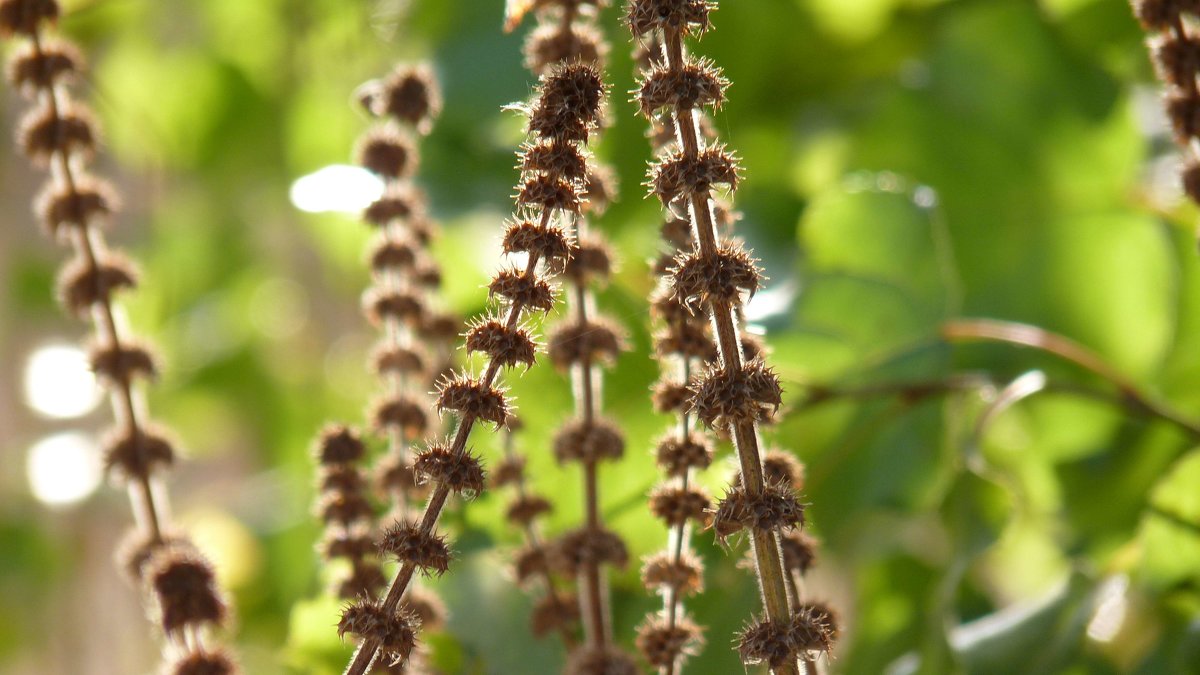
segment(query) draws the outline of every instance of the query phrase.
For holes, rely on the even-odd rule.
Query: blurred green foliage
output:
[[[1192,230],[1197,211],[1181,203],[1160,169],[1170,153],[1140,32],[1123,0],[758,0],[723,3],[698,50],[720,64],[734,84],[714,126],[745,161],[741,230],[768,270],[776,306],[761,319],[793,407],[770,439],[806,460],[811,527],[826,543],[810,592],[832,598],[847,626],[831,668],[843,673],[1195,673],[1200,659],[1200,456],[1179,428],[1072,389],[1111,390],[1111,383],[1049,354],[1002,345],[951,345],[937,336],[941,323],[959,317],[988,317],[1037,325],[1085,344],[1148,395],[1189,413],[1200,411],[1200,273]],[[243,563],[235,580],[240,646],[250,672],[338,673],[348,653],[332,629],[338,605],[325,597],[312,544],[310,438],[327,419],[359,421],[373,385],[362,365],[372,335],[357,313],[367,229],[350,216],[301,214],[287,201],[290,182],[325,165],[344,162],[366,121],[352,103],[354,88],[402,59],[429,59],[445,84],[446,109],[424,147],[420,178],[445,229],[435,251],[450,267],[445,292],[456,311],[480,313],[513,183],[520,121],[500,107],[528,96],[531,78],[521,67],[521,35],[501,33],[502,2],[310,0],[75,0],[62,28],[83,42],[95,65],[88,95],[106,124],[109,167],[120,179],[130,207],[113,238],[132,245],[148,280],[129,304],[132,323],[160,343],[170,367],[151,395],[152,408],[187,440],[193,456],[174,479],[186,505],[234,516],[218,558]],[[649,410],[648,388],[656,376],[645,322],[659,212],[640,187],[649,150],[625,92],[633,87],[628,38],[611,7],[603,16],[612,40],[613,125],[597,152],[618,169],[625,195],[599,222],[622,251],[623,268],[600,302],[630,330],[632,348],[606,382],[607,409],[628,432],[628,458],[603,473],[605,513],[639,557],[662,547],[665,532],[647,514],[644,496],[658,478],[648,450],[668,421]],[[460,558],[450,574],[431,582],[451,607],[449,634],[430,636],[439,664],[450,673],[557,673],[561,648],[524,630],[530,602],[505,576],[506,555],[520,539],[502,520],[503,497],[487,495],[444,518]],[[70,568],[71,548],[44,531],[27,496],[0,501],[0,596],[5,607],[36,605]],[[573,470],[557,467],[547,450],[551,432],[570,410],[567,384],[547,365],[511,382],[529,429],[520,436],[537,485],[557,498],[551,531],[569,528],[580,514]],[[704,533],[697,544],[708,565],[708,591],[689,606],[707,630],[708,645],[688,673],[741,673],[729,642],[757,605],[752,579]],[[4,325],[28,316],[69,336],[79,328],[55,319],[51,288],[58,253],[36,239],[23,205],[5,205],[4,219],[23,228],[5,284]],[[935,396],[856,395],[803,405],[811,389],[941,381],[966,372],[989,383]],[[615,629],[625,642],[656,599],[641,591],[636,564],[613,577]],[[1033,369],[1056,385],[976,425],[999,388]],[[0,611],[0,661],[46,647],[34,628]],[[196,467],[233,467],[236,499],[214,499],[188,474]],[[732,464],[720,461],[700,479],[719,494]],[[1114,631],[1095,640],[1086,630],[1120,607]],[[97,496],[113,519],[126,518],[116,493]],[[476,448],[494,460],[495,441],[479,433]]]

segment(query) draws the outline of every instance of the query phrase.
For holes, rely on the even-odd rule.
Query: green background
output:
[[[769,438],[808,463],[809,520],[825,548],[807,589],[839,607],[846,629],[831,668],[845,673],[1189,673],[1200,663],[1200,458],[1188,433],[1077,390],[1113,392],[1112,384],[1051,354],[1004,345],[950,344],[938,337],[942,322],[967,316],[1032,323],[1085,344],[1148,396],[1191,414],[1200,407],[1200,276],[1193,231],[1197,210],[1181,201],[1143,34],[1123,0],[757,0],[723,3],[696,51],[717,61],[733,84],[714,127],[744,161],[740,230],[772,278],[761,318],[791,409]],[[520,119],[500,107],[527,98],[533,79],[521,66],[522,29],[505,36],[499,1],[203,0],[70,1],[63,31],[80,41],[94,64],[84,93],[104,122],[107,144],[100,170],[118,181],[127,205],[112,234],[142,261],[145,283],[127,302],[132,324],[160,346],[168,368],[149,393],[151,409],[186,441],[189,458],[170,478],[177,517],[203,535],[236,599],[236,644],[249,673],[336,673],[347,659],[313,548],[311,437],[328,420],[360,421],[374,385],[362,365],[373,337],[358,311],[367,229],[351,216],[302,214],[287,201],[290,182],[327,164],[344,163],[367,121],[351,102],[353,89],[404,59],[429,59],[445,86],[446,109],[424,146],[420,179],[444,228],[437,246],[449,305],[466,316],[481,313],[512,191]],[[24,452],[39,437],[68,427],[36,417],[19,403],[22,360],[44,338],[78,339],[84,328],[59,316],[51,291],[62,252],[40,237],[26,205],[38,182],[5,138],[0,146],[0,376],[0,672],[148,673],[156,658],[136,601],[108,560],[129,513],[121,492],[104,488],[80,507],[50,512],[33,500],[24,482]],[[640,557],[666,543],[643,498],[657,479],[649,449],[670,420],[649,411],[648,388],[656,376],[645,320],[660,211],[641,186],[649,151],[628,93],[634,86],[628,34],[608,7],[612,126],[595,150],[619,172],[624,195],[597,224],[616,243],[623,265],[600,304],[629,330],[631,347],[606,381],[607,410],[628,433],[628,458],[603,472],[604,514]],[[514,588],[505,566],[519,535],[503,522],[503,496],[490,493],[443,518],[460,559],[434,583],[450,607],[449,633],[428,636],[443,670],[467,673],[558,672],[562,649],[527,635],[528,597]],[[548,529],[561,532],[580,518],[577,469],[555,466],[547,441],[571,407],[564,378],[546,365],[510,381],[528,429],[520,438],[536,484],[557,502]],[[742,673],[730,643],[757,605],[752,579],[734,565],[742,549],[723,550],[699,534],[709,590],[688,605],[707,630],[707,646],[686,673]],[[966,373],[978,384],[944,396],[853,396],[802,406],[811,388],[942,380]],[[657,599],[640,589],[636,563],[612,577],[615,632],[625,643]],[[979,422],[1009,381],[1039,369],[1053,386]],[[718,494],[731,469],[727,452],[701,480]],[[11,128],[25,103],[5,88],[0,113]],[[488,460],[497,458],[495,438],[479,432],[473,442]],[[109,413],[102,409],[70,427],[100,431]],[[1087,629],[1119,615],[1115,633],[1096,640]]]

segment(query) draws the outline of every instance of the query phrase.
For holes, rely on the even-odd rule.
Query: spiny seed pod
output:
[[[628,5],[626,19],[634,35],[638,36],[658,30],[672,30],[685,36],[695,32],[703,32],[708,26],[708,15],[715,5],[707,0],[635,0]]]
[[[708,512],[711,506],[711,498],[704,490],[694,487],[682,487],[660,486],[651,491],[650,508],[652,513],[670,527],[679,526],[691,520],[703,525],[708,523]]]
[[[90,176],[82,175],[75,178],[72,185],[66,186],[51,182],[37,195],[34,208],[51,238],[59,239],[65,228],[79,228],[97,225],[117,210],[119,201],[114,190],[108,183]]]
[[[146,564],[146,581],[158,604],[160,620],[164,632],[170,634],[187,627],[196,627],[207,624],[220,625],[226,617],[226,608],[216,589],[214,572],[210,564],[191,547],[167,547],[153,554]]]
[[[560,540],[557,552],[560,554],[560,562],[564,570],[576,573],[587,566],[605,564],[611,564],[617,567],[625,567],[628,562],[628,554],[624,542],[615,532],[599,527],[584,527],[564,534]]]
[[[354,430],[343,425],[330,425],[321,432],[317,444],[315,453],[318,460],[323,466],[353,463],[362,460],[365,454],[365,447],[358,433]]]
[[[95,122],[90,111],[81,104],[69,103],[64,106],[51,106],[44,104],[31,110],[22,118],[18,131],[18,137],[23,151],[29,159],[39,166],[47,166],[54,155],[65,156],[77,155],[89,159],[94,155],[98,140]]]
[[[625,348],[625,341],[615,324],[604,319],[585,319],[581,321],[559,324],[552,332],[549,339],[548,354],[551,360],[557,367],[565,369],[573,365],[594,364],[612,364]]]
[[[767,484],[761,493],[751,494],[741,486],[733,486],[721,501],[713,515],[711,527],[721,541],[743,529],[764,532],[803,526],[804,520],[804,508],[790,487],[777,484]]]
[[[662,669],[675,663],[681,656],[694,654],[695,648],[702,640],[701,629],[691,620],[684,618],[669,622],[661,617],[655,617],[639,626],[635,642],[639,652],[644,656],[651,666]]]
[[[229,655],[222,651],[198,651],[188,653],[168,665],[164,675],[234,675],[239,672],[235,663]]]
[[[78,49],[73,45],[62,40],[52,39],[37,45],[27,43],[20,46],[10,58],[6,71],[7,79],[10,84],[27,96],[33,96],[39,89],[49,89],[55,86],[66,83],[77,76],[84,67],[84,60]]]
[[[752,361],[744,364],[740,370],[733,372],[723,369],[712,368],[688,385],[691,408],[706,425],[716,428],[723,428],[739,422],[761,422],[768,419],[780,406],[782,399],[782,390],[775,374],[760,361]]]
[[[546,24],[540,26],[531,33],[525,42],[524,51],[526,68],[538,75],[547,72],[553,65],[576,61],[590,64],[598,67],[603,65],[608,52],[608,46],[600,32],[591,26],[572,24],[565,30],[556,25]]]
[[[419,621],[413,614],[399,611],[389,611],[381,603],[366,599],[361,599],[351,604],[344,610],[338,625],[338,633],[341,638],[347,633],[355,634],[365,641],[369,640],[375,642],[379,651],[385,659],[393,663],[398,663],[407,659],[416,644],[416,631],[420,626]]]
[[[717,303],[728,305],[739,303],[743,292],[752,297],[759,289],[762,277],[754,261],[739,247],[728,244],[709,254],[695,252],[681,255],[676,261],[676,265],[672,270],[672,291],[678,303],[695,310]]]
[[[86,318],[97,304],[111,304],[116,291],[136,288],[138,273],[132,262],[118,254],[109,253],[99,260],[76,258],[66,264],[60,272],[57,283],[57,295],[62,306],[77,317]]]
[[[704,435],[697,433],[691,433],[687,437],[681,438],[673,433],[660,440],[656,447],[656,462],[668,476],[676,477],[684,475],[691,469],[703,470],[711,464],[713,455],[712,442]]]
[[[155,473],[172,465],[175,457],[173,443],[167,439],[163,431],[142,427],[134,428],[122,427],[110,433],[103,443],[103,461],[106,473],[122,481],[127,481],[147,478]]]
[[[108,344],[93,344],[89,346],[88,357],[91,368],[99,378],[113,386],[128,387],[136,378],[153,379],[157,376],[156,358],[145,345],[127,343],[118,345]]]
[[[647,558],[641,572],[642,583],[648,590],[657,591],[662,587],[674,591],[676,595],[693,595],[704,590],[701,561],[691,553],[685,553],[677,558],[666,553],[659,553]]]
[[[556,435],[554,441],[554,454],[560,463],[571,461],[590,463],[606,460],[617,460],[623,456],[625,445],[624,438],[615,425],[603,420],[590,421],[584,420],[575,420],[563,426]]]
[[[531,630],[535,637],[541,637],[554,631],[568,630],[579,622],[579,601],[575,596],[568,593],[552,593],[544,596],[536,602],[531,617]]]
[[[41,24],[45,22],[53,22],[58,19],[60,11],[58,0],[0,0],[0,36],[8,37],[14,34],[21,34],[32,37],[37,35]]]
[[[132,584],[140,586],[144,583],[147,563],[161,551],[168,548],[179,550],[195,547],[186,537],[177,531],[161,532],[157,537],[138,528],[133,528],[126,533],[117,547],[115,557],[118,566]]]
[[[503,392],[495,387],[489,386],[465,373],[444,379],[439,385],[439,393],[436,404],[439,413],[449,410],[455,411],[462,416],[493,423],[498,428],[504,425],[512,413]]]
[[[372,129],[359,139],[355,152],[356,163],[373,172],[389,179],[405,178],[412,175],[417,169],[418,155],[413,139],[398,127],[392,124],[385,124]]]
[[[613,646],[595,647],[588,646],[579,648],[570,654],[564,672],[568,675],[637,675],[640,671],[635,661],[628,655]]]
[[[382,552],[389,554],[402,562],[410,563],[421,569],[424,573],[441,575],[448,569],[451,554],[444,538],[426,531],[418,524],[413,522],[397,522],[387,529],[380,538],[379,547]]]
[[[485,474],[479,459],[470,453],[453,454],[446,444],[435,444],[417,455],[413,468],[419,481],[431,482],[446,486],[450,491],[470,498],[480,493],[483,489],[485,482]]]
[[[506,367],[522,364],[527,368],[533,366],[537,346],[528,330],[519,327],[511,328],[506,325],[499,318],[481,319],[470,326],[466,338],[465,347],[468,352],[485,352],[492,361]]]
[[[642,114],[649,118],[663,108],[678,108],[719,107],[724,101],[724,93],[730,82],[722,76],[720,69],[710,61],[702,59],[691,59],[680,69],[672,69],[662,66],[654,67],[640,83],[636,98]]]

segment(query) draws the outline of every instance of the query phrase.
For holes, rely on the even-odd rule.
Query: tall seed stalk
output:
[[[741,480],[729,488],[713,515],[712,527],[720,539],[748,529],[764,615],[754,620],[739,637],[739,651],[744,663],[767,662],[774,673],[796,675],[806,652],[829,649],[832,618],[801,611],[790,603],[779,538],[780,532],[803,525],[803,507],[790,486],[765,480],[757,427],[782,404],[782,392],[777,378],[761,359],[745,359],[737,324],[745,298],[758,290],[762,274],[738,240],[721,240],[714,211],[714,185],[736,189],[739,177],[736,159],[720,145],[707,145],[700,131],[698,109],[721,102],[727,82],[712,63],[687,56],[683,40],[707,30],[714,3],[703,0],[631,0],[626,16],[635,40],[647,35],[662,41],[662,63],[644,70],[636,98],[644,115],[651,118],[661,109],[670,111],[677,144],[654,165],[649,174],[651,190],[667,208],[687,217],[692,228],[693,250],[680,255],[671,271],[672,294],[685,308],[708,317],[716,337],[719,361],[689,382],[689,405],[701,422],[730,434],[738,457]]]
[[[219,627],[229,614],[216,584],[213,566],[185,535],[172,528],[167,518],[168,504],[158,475],[174,462],[175,452],[167,433],[151,422],[138,382],[155,378],[158,366],[149,346],[129,336],[114,294],[136,287],[138,275],[131,260],[108,245],[99,226],[117,210],[117,195],[109,184],[88,174],[86,168],[95,157],[99,130],[88,108],[72,98],[68,86],[79,78],[84,64],[78,48],[64,40],[47,37],[45,29],[59,20],[60,8],[57,0],[1,0],[0,5],[0,37],[24,37],[24,41],[12,55],[7,68],[8,81],[34,103],[19,125],[18,136],[24,153],[36,166],[50,169],[50,178],[37,200],[37,209],[48,233],[56,242],[69,244],[75,257],[63,267],[58,280],[59,301],[70,314],[90,321],[95,332],[88,355],[93,370],[109,391],[116,425],[104,445],[104,463],[108,474],[126,485],[136,523],[117,556],[132,580],[144,588],[150,615],[160,624],[166,639],[163,649],[166,672],[178,675],[199,672],[227,675],[238,671],[230,656],[211,640],[210,630]]]
[[[505,234],[505,252],[522,254],[525,264],[500,270],[489,285],[490,295],[499,300],[499,313],[475,323],[467,333],[465,350],[487,355],[481,375],[475,376],[469,370],[441,380],[435,405],[439,412],[452,411],[459,422],[449,439],[432,445],[417,457],[415,471],[434,486],[422,518],[394,523],[383,535],[380,548],[400,561],[400,568],[383,599],[361,599],[345,610],[338,631],[356,634],[363,640],[345,672],[349,675],[363,675],[381,653],[393,661],[404,661],[412,650],[419,626],[411,616],[398,612],[399,603],[415,572],[442,573],[449,567],[450,551],[444,539],[436,533],[436,524],[451,493],[477,494],[483,487],[483,469],[478,459],[468,452],[467,443],[477,421],[503,427],[512,412],[510,404],[498,381],[500,369],[535,363],[536,345],[521,320],[531,311],[549,312],[554,306],[554,292],[547,278],[560,272],[570,254],[569,239],[557,220],[581,211],[583,175],[566,170],[580,165],[574,162],[553,162],[524,168],[516,199],[517,211]],[[541,78],[536,99],[526,110],[535,146],[544,147],[547,157],[582,158],[581,148],[599,122],[605,89],[599,71],[586,65],[574,64],[557,68]]]

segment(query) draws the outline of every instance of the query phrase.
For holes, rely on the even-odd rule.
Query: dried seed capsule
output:
[[[89,360],[91,367],[98,377],[115,386],[128,387],[135,378],[153,379],[157,374],[156,359],[148,348],[142,345],[125,343],[120,345],[94,344],[89,349]]]
[[[538,256],[538,258],[553,268],[562,266],[571,254],[571,242],[561,227],[550,225],[544,226],[527,220],[510,223],[504,238],[503,249],[506,253],[523,252]]]
[[[427,132],[433,121],[440,113],[442,106],[441,92],[431,70],[426,65],[401,67],[392,73],[384,82],[381,111],[375,114],[385,114],[412,125],[423,133]]]
[[[56,153],[63,156],[78,155],[89,157],[94,153],[97,141],[95,126],[91,113],[79,103],[68,103],[54,107],[43,104],[29,111],[20,122],[18,134],[24,153],[37,164],[47,164]]]
[[[396,492],[410,494],[417,488],[416,477],[411,461],[407,458],[398,454],[390,454],[381,460],[376,468],[375,479],[378,488],[387,495]]]
[[[369,254],[369,259],[372,270],[377,274],[396,273],[402,273],[412,270],[415,266],[418,259],[418,249],[408,242],[400,241],[384,236],[380,236],[373,245]]]
[[[27,43],[21,45],[10,59],[7,68],[7,79],[13,87],[28,95],[33,95],[38,89],[49,89],[76,76],[83,69],[83,57],[74,45],[61,40],[52,39],[43,41],[38,45]]]
[[[661,29],[665,31],[677,31],[684,35],[696,32],[702,32],[709,26],[708,14],[716,6],[708,0],[635,0],[628,5],[626,19],[634,35],[640,35]]]
[[[764,532],[801,527],[804,523],[804,507],[790,488],[779,484],[767,484],[761,494],[750,494],[740,485],[733,486],[719,504],[713,516],[711,526],[717,537],[722,542],[729,536],[743,529]]]
[[[73,314],[81,318],[85,317],[98,303],[110,304],[114,294],[118,290],[135,288],[137,281],[137,271],[131,261],[124,257],[114,253],[108,253],[95,260],[87,258],[75,258],[64,266],[57,279],[57,294],[62,305]]]
[[[680,322],[656,331],[654,338],[654,345],[656,353],[661,357],[672,355],[678,355],[688,358],[695,358],[706,362],[715,361],[718,356],[717,346],[711,337],[706,325],[696,322]]]
[[[531,632],[537,637],[541,637],[551,632],[571,627],[579,622],[579,610],[578,599],[569,593],[556,591],[547,594],[538,599],[531,614]]]
[[[583,198],[584,202],[583,213],[599,215],[606,211],[608,206],[617,198],[618,189],[616,174],[606,165],[592,165],[589,170],[584,180]]]
[[[652,513],[670,527],[681,526],[689,520],[705,525],[708,520],[708,511],[711,506],[711,499],[707,493],[701,489],[693,487],[684,488],[671,486],[659,486],[652,491],[650,497],[650,508]]]
[[[395,523],[382,534],[379,545],[380,550],[395,557],[399,561],[412,564],[418,567],[427,575],[435,573],[441,576],[448,568],[451,555],[444,537],[425,531],[418,523],[408,521]]]
[[[438,596],[429,590],[419,586],[411,587],[400,604],[401,610],[413,614],[419,621],[422,628],[426,630],[439,630],[444,624],[447,611],[445,605]]]
[[[333,590],[338,598],[349,599],[377,596],[381,590],[387,585],[387,580],[379,563],[374,560],[357,559],[352,561],[351,573],[337,583]]]
[[[377,345],[372,353],[371,361],[373,369],[380,374],[386,374],[391,373],[412,376],[423,375],[426,371],[426,355],[414,345],[407,347],[393,345],[388,340]]]
[[[785,569],[791,570],[803,575],[811,568],[816,559],[816,552],[819,544],[817,540],[801,530],[794,529],[780,533],[780,542]]]
[[[158,553],[165,548],[185,548],[193,545],[181,533],[174,531],[167,531],[156,537],[138,527],[133,527],[125,534],[118,546],[114,557],[118,566],[130,582],[140,585],[144,582],[147,563]]]
[[[1189,92],[1174,92],[1167,95],[1166,109],[1175,133],[1177,141],[1182,144],[1187,144],[1191,139],[1200,135],[1200,95]]]
[[[695,311],[707,305],[718,303],[731,305],[740,304],[742,291],[753,296],[760,287],[762,276],[754,261],[740,246],[726,244],[710,253],[695,251],[680,255],[676,260],[676,266],[671,272],[671,290],[677,302]]]
[[[552,362],[559,368],[568,368],[573,365],[582,365],[614,362],[624,347],[624,341],[615,324],[604,319],[559,324],[551,333],[548,346],[548,354]]]
[[[568,657],[568,661],[564,670],[565,675],[638,675],[641,671],[633,658],[613,646],[597,647],[585,646],[574,650]]]
[[[550,557],[545,549],[535,546],[527,546],[518,550],[514,556],[514,574],[519,585],[524,585],[537,576],[547,573],[551,569]]]
[[[757,621],[746,627],[739,636],[739,653],[743,662],[747,664],[767,663],[774,669],[787,663],[796,661],[799,655],[791,636],[790,626],[776,623],[764,618]]]
[[[691,595],[703,591],[703,569],[700,560],[691,553],[684,552],[677,562],[666,552],[653,555],[646,560],[641,572],[642,583],[648,590],[657,592],[660,588],[669,588],[681,595]]]
[[[365,447],[357,431],[344,425],[337,424],[329,426],[322,430],[316,445],[315,455],[319,463],[323,465],[349,464],[362,460],[365,455]]]
[[[681,438],[672,433],[660,440],[656,448],[656,463],[670,476],[683,476],[691,469],[705,469],[712,463],[713,451],[711,443],[705,435],[697,433],[691,433],[685,438]]]
[[[731,372],[712,368],[688,385],[691,408],[706,425],[716,428],[724,428],[734,423],[745,421],[760,422],[769,418],[778,408],[782,401],[782,391],[776,375],[760,361],[745,362],[740,370]]]
[[[380,287],[372,287],[367,290],[363,297],[363,304],[364,310],[372,323],[379,324],[389,319],[401,322],[411,326],[419,325],[423,319],[426,312],[425,304],[421,295],[411,291]]]
[[[140,426],[135,429],[127,427],[122,427],[111,433],[103,443],[103,459],[106,473],[122,481],[145,478],[173,464],[175,455],[171,441],[167,439],[163,431]]]
[[[530,115],[529,126],[531,132],[546,138],[561,138],[567,140],[586,140],[588,129],[599,121],[604,99],[605,86],[602,78],[595,66],[582,63],[571,63],[557,66],[541,79],[538,89],[538,98]]]
[[[694,195],[707,197],[715,185],[727,185],[731,190],[737,188],[739,177],[737,159],[721,146],[711,146],[694,155],[677,150],[666,155],[652,170],[650,183],[654,194],[666,205]]]
[[[559,210],[579,213],[582,205],[581,196],[578,189],[574,183],[554,175],[540,173],[524,179],[518,190],[516,200],[519,206],[532,206],[547,210]]]
[[[480,351],[488,354],[490,361],[504,367],[510,367],[523,363],[527,368],[533,365],[536,357],[536,346],[528,331],[521,328],[509,328],[505,322],[496,318],[482,319],[471,326],[466,336],[465,347],[468,352]]]
[[[659,109],[666,108],[689,110],[706,106],[719,107],[724,101],[724,92],[730,82],[722,76],[721,70],[708,60],[689,58],[682,68],[676,69],[660,66],[654,68],[640,83],[636,98],[642,114],[652,120]]]
[[[355,492],[328,492],[321,495],[317,505],[317,513],[325,524],[337,523],[347,528],[359,522],[368,522],[373,519],[375,515],[374,510],[368,499],[363,494]]]
[[[524,145],[520,154],[520,167],[523,173],[540,173],[567,181],[581,181],[587,175],[588,158],[575,144],[558,140],[551,140]]]
[[[418,154],[415,144],[410,136],[393,125],[385,125],[372,128],[360,139],[355,150],[356,162],[370,171],[393,180],[410,176],[415,172],[418,160]]]
[[[479,419],[493,423],[497,427],[503,426],[510,413],[510,408],[502,391],[492,386],[485,386],[482,381],[475,379],[468,374],[462,373],[443,380],[439,384],[439,394],[436,404],[439,413],[448,410],[457,411],[461,416]]]
[[[9,36],[15,34],[22,34],[31,37],[37,35],[39,27],[42,22],[53,22],[58,19],[60,11],[58,0],[1,0],[0,5],[0,36]]]
[[[384,227],[397,220],[409,221],[410,225],[414,222],[422,222],[426,220],[425,209],[426,199],[423,193],[409,183],[393,183],[388,185],[382,195],[365,209],[362,215],[363,220],[378,227]]]
[[[364,527],[357,527],[350,530],[341,532],[335,531],[327,532],[318,545],[318,550],[324,558],[336,558],[359,559],[366,557],[374,553],[377,549],[375,542],[368,529]]]
[[[111,215],[118,208],[118,200],[115,192],[109,184],[89,176],[79,176],[71,186],[61,185],[56,181],[50,181],[36,198],[35,209],[47,232],[57,239],[65,228],[90,226]]]
[[[496,464],[491,473],[491,482],[494,487],[501,487],[512,484],[516,484],[524,479],[524,471],[526,460],[523,456],[515,455],[505,458]],[[507,423],[508,428],[515,431],[513,421]]]
[[[161,623],[164,631],[169,634],[187,627],[197,627],[204,624],[220,625],[226,616],[226,606],[217,593],[214,573],[210,564],[192,547],[169,547],[156,552],[146,564],[146,575],[147,583],[158,604]]]
[[[839,631],[836,613],[829,607],[823,603],[808,602],[803,604],[793,612],[790,630],[790,636],[797,649],[804,651],[830,653]]]
[[[562,565],[564,572],[568,571],[573,574],[586,567],[610,564],[623,568],[628,562],[628,553],[622,539],[615,533],[602,527],[584,527],[565,533],[562,537],[556,550],[557,556],[556,564]]]
[[[579,419],[567,423],[557,433],[554,440],[554,453],[559,462],[576,461],[589,463],[607,460],[617,460],[623,456],[625,445],[624,439],[619,429],[611,423],[604,420],[596,420],[590,421]]]
[[[652,666],[661,669],[677,662],[681,656],[694,653],[695,647],[702,641],[701,630],[695,623],[685,617],[678,618],[672,623],[661,617],[657,616],[650,619],[638,627],[635,643],[638,650]]]
[[[390,429],[398,430],[408,440],[420,438],[424,435],[428,427],[428,417],[425,403],[413,395],[402,393],[392,396],[386,396],[375,402],[371,408],[371,418],[376,429],[383,431]]]
[[[572,251],[571,257],[564,268],[563,274],[581,286],[590,284],[595,281],[604,282],[612,275],[612,254],[609,245],[598,237],[592,236],[579,241]]]
[[[655,384],[652,390],[652,403],[657,413],[664,414],[670,414],[685,410],[691,397],[688,387],[683,383],[662,379]]]
[[[168,675],[234,675],[240,671],[230,656],[222,651],[210,651],[206,650],[188,653],[169,664],[164,672]]]
[[[489,285],[489,295],[498,295],[504,298],[511,304],[518,304],[531,309],[548,312],[554,307],[554,293],[548,282],[540,279],[535,275],[512,268],[498,272]]]
[[[381,602],[363,598],[346,607],[338,624],[339,638],[349,633],[359,636],[364,641],[370,640],[378,644],[382,656],[393,663],[399,663],[408,658],[416,643],[416,632],[420,625],[416,617],[411,614],[403,612],[390,612],[384,608]]]
[[[537,495],[527,495],[519,496],[513,500],[506,510],[506,518],[515,524],[523,526],[527,525],[540,516],[551,512],[553,508],[550,502],[546,499]]]
[[[524,48],[526,68],[536,74],[543,74],[556,64],[578,61],[597,66],[602,66],[609,48],[599,31],[592,26],[572,24],[565,31],[558,25],[543,24],[538,26],[527,38]]]
[[[483,490],[485,483],[485,474],[479,459],[467,451],[456,455],[447,446],[435,444],[418,454],[414,463],[414,470],[419,482],[434,482],[468,498],[472,498]]]

